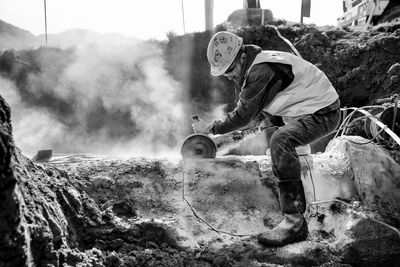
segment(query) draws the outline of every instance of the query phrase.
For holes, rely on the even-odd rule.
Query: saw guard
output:
[[[213,140],[208,136],[204,134],[193,134],[189,136],[184,140],[184,141],[181,148],[181,154],[184,159],[189,158],[215,158],[216,154],[217,148]]]

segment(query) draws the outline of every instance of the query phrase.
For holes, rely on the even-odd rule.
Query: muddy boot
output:
[[[306,204],[303,186],[301,180],[292,180],[288,181],[279,181],[279,195],[281,210],[284,215],[284,219],[273,229],[262,233],[258,236],[258,241],[262,244],[268,246],[283,246],[288,244],[305,240],[307,238],[308,230],[307,223],[303,216],[306,208]]]

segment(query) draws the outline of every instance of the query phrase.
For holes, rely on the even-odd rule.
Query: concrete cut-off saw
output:
[[[265,130],[278,127],[269,125],[270,126],[257,126],[248,128],[240,131],[236,131],[225,134],[219,135],[208,135],[200,133],[195,133],[188,136],[183,142],[181,148],[181,154],[184,159],[209,158],[215,158],[218,152],[222,151],[226,151],[239,145],[241,141],[251,138]],[[192,116],[193,120],[196,121],[198,120],[198,116]]]

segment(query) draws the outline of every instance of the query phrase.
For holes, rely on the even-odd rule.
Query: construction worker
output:
[[[296,147],[307,145],[316,140],[331,133],[338,126],[340,119],[340,106],[338,94],[324,73],[314,65],[293,54],[287,52],[263,50],[255,45],[244,45],[241,37],[226,31],[215,33],[208,44],[207,55],[211,68],[211,75],[216,76],[223,75],[234,82],[237,101],[236,108],[220,120],[212,122],[201,120],[192,124],[193,130],[198,133],[215,134],[224,134],[241,128],[254,121],[259,121],[267,117],[270,123],[280,126],[273,134],[270,140],[270,151],[273,172],[279,179],[278,183],[280,207],[283,214],[283,220],[274,228],[262,233],[257,236],[259,242],[268,246],[281,246],[306,239],[308,232],[307,223],[303,215],[306,208],[305,196],[301,178],[301,165],[296,151]]]

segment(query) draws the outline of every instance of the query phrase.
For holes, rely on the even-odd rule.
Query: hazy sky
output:
[[[178,34],[183,34],[182,1],[183,3],[186,32],[204,31],[204,0],[78,0],[47,0],[48,33],[56,33],[73,28],[80,28],[92,30],[100,33],[115,32],[142,39],[154,38],[159,39],[164,39],[167,33],[172,31]],[[31,32],[36,35],[44,33],[44,0],[0,0],[0,19]],[[304,23],[314,23],[318,25],[336,25],[336,19],[342,12],[342,0],[311,0],[311,18],[305,18]],[[261,0],[261,7],[270,9],[273,13],[274,17],[296,22],[300,21],[300,12],[301,0]],[[242,8],[243,0],[214,0],[214,24],[223,23],[232,11]]]

